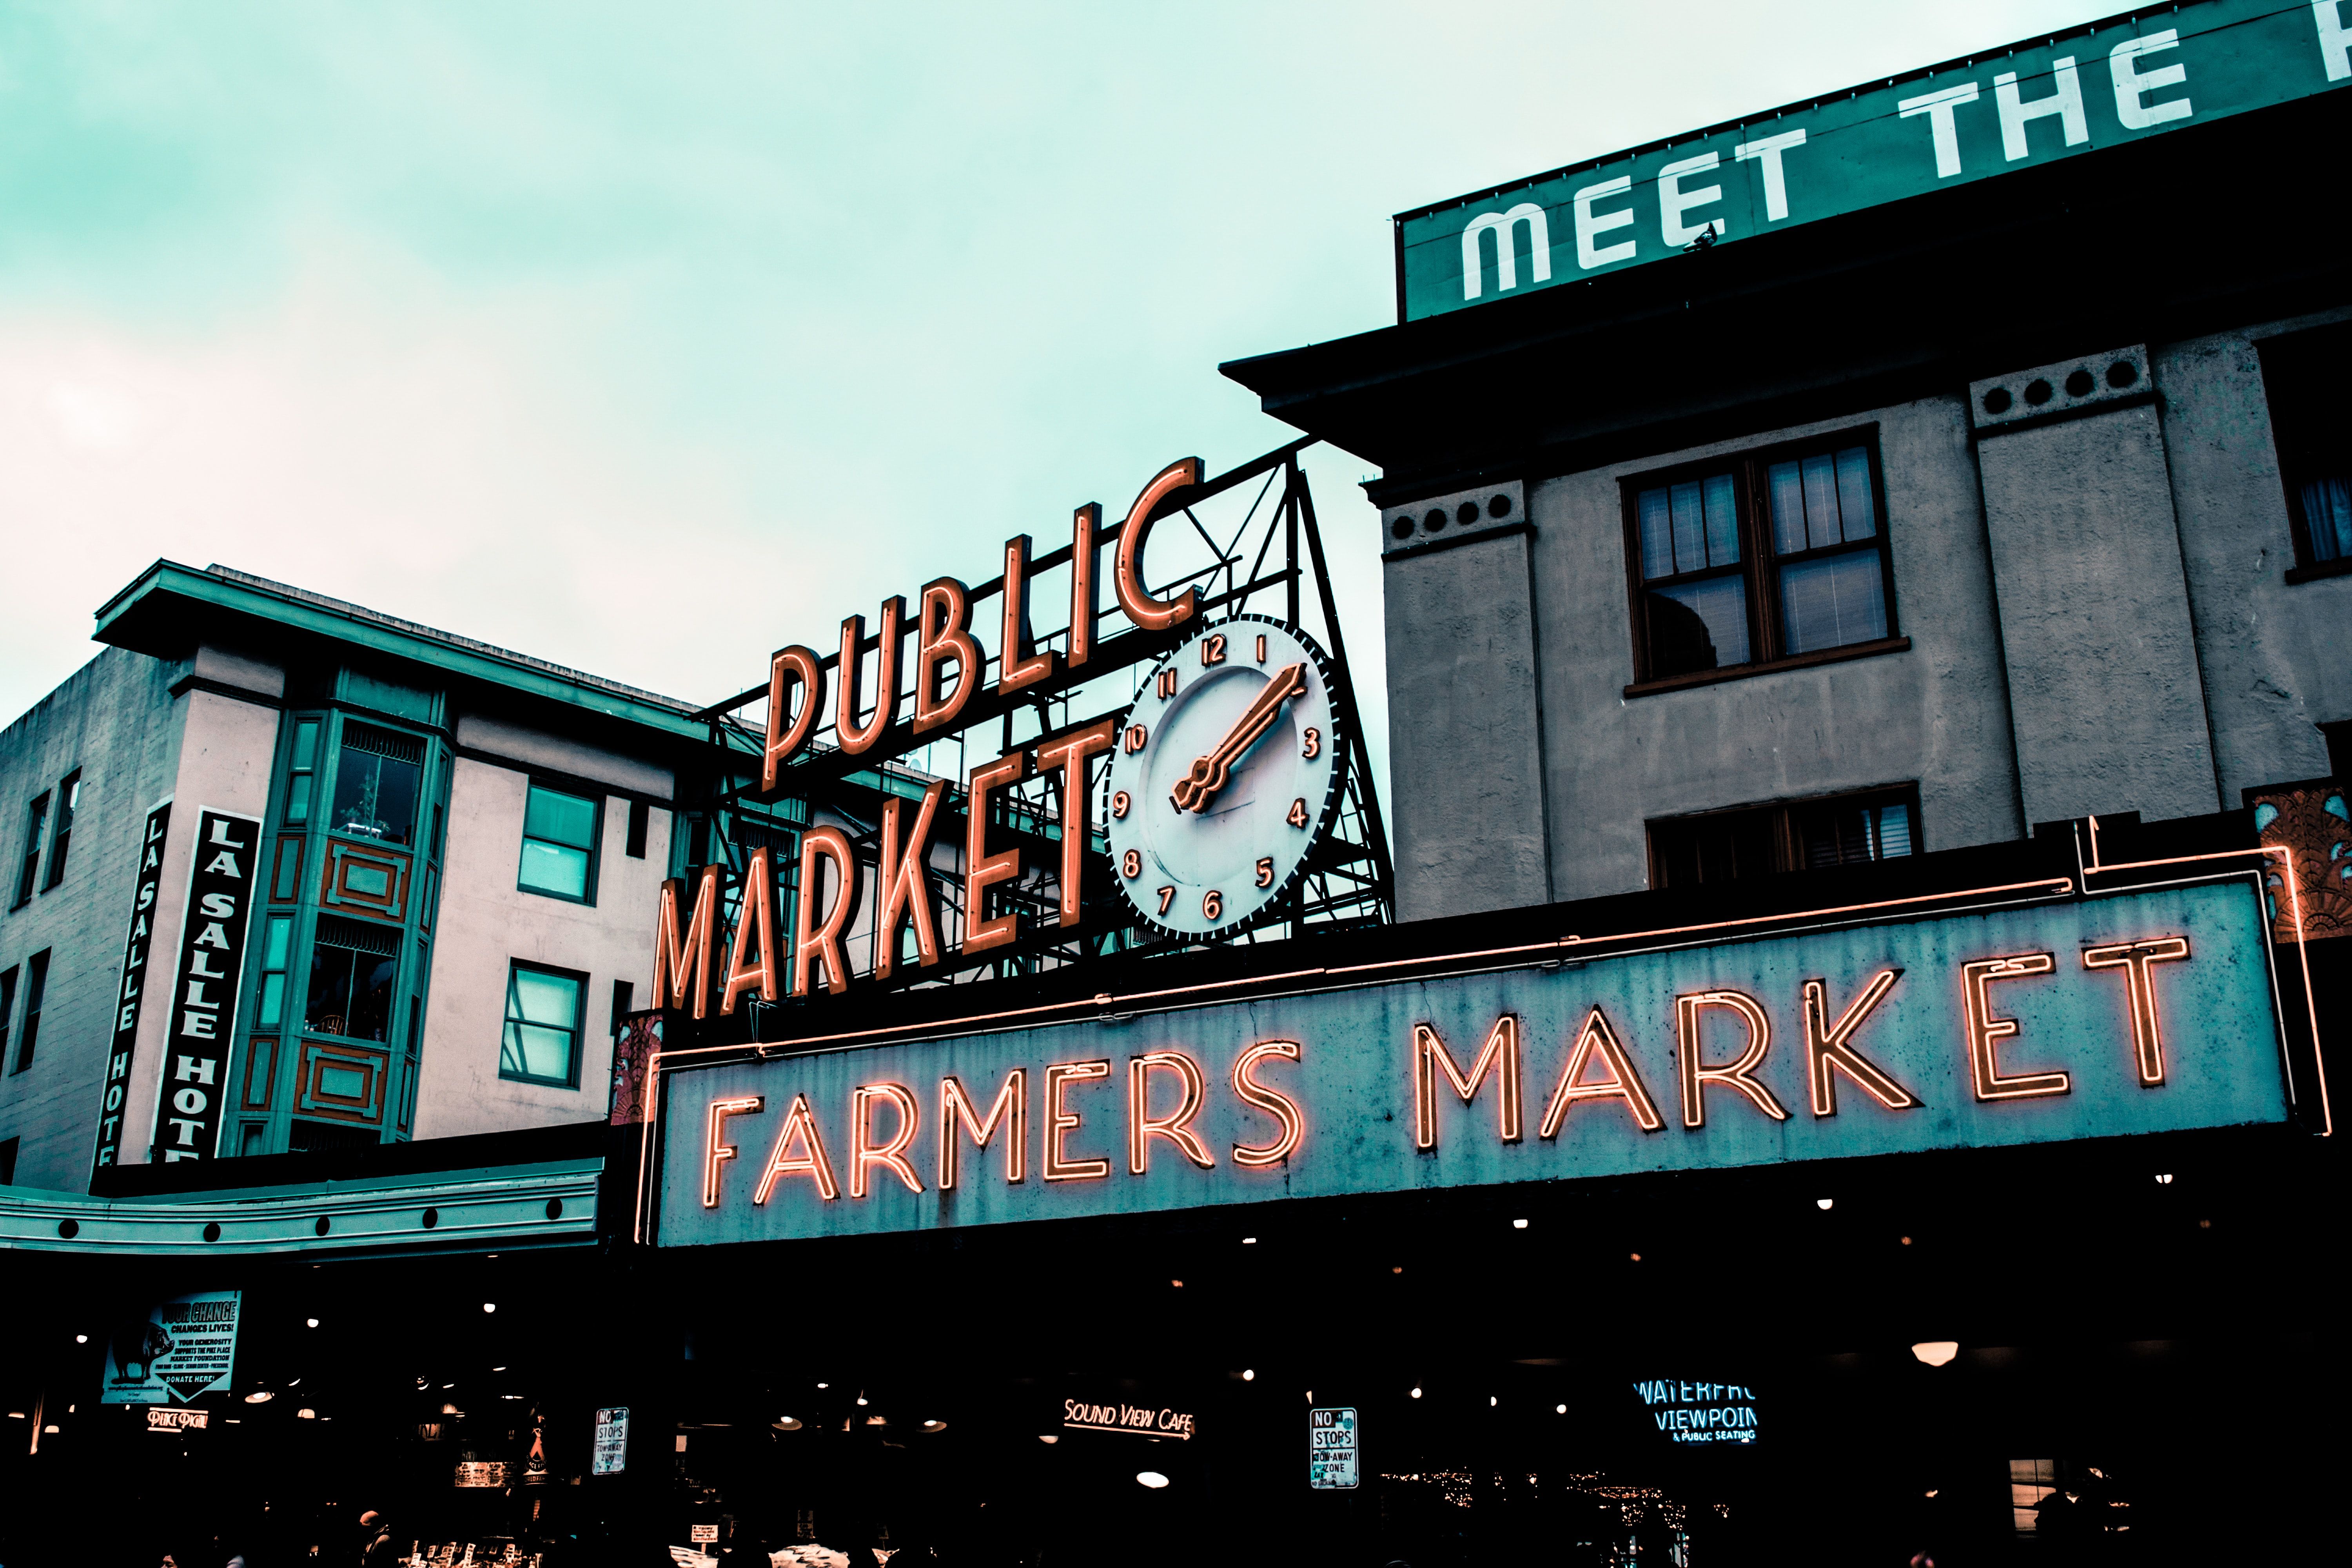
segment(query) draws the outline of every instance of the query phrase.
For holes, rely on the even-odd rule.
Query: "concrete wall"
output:
[[[629,801],[619,794],[605,797],[593,907],[540,895],[517,888],[529,773],[464,755],[456,762],[434,945],[415,1134],[419,1139],[592,1120],[605,1115],[611,1068],[611,983],[631,981],[643,1005],[651,979],[652,927],[658,889],[668,862],[671,815],[666,808],[652,808],[644,858],[625,854]],[[504,1080],[498,1075],[509,971],[514,959],[587,973],[583,1051],[577,1089]],[[556,736],[466,719],[459,723],[461,744],[495,741],[502,752],[530,756],[545,769],[579,778],[652,782],[645,764]],[[658,775],[661,795],[668,795],[668,774]]]
[[[26,846],[26,806],[37,795],[54,791],[66,773],[81,769],[83,786],[61,884],[0,915],[0,968],[19,971],[5,1061],[0,1064],[0,1138],[20,1138],[15,1184],[78,1192],[87,1190],[136,874],[140,836],[148,808],[171,791],[180,713],[167,689],[175,670],[142,656],[108,648],[0,734],[0,900],[13,899]],[[35,1060],[23,1073],[14,1072],[26,1001],[26,962],[46,948],[52,957]],[[125,1153],[144,1157],[152,1089],[134,1101],[136,1135],[125,1138]],[[176,891],[165,890],[173,900],[184,895],[184,868]]]
[[[2256,345],[2277,333],[2352,316],[2348,310],[2156,346],[2150,370],[2164,396],[2164,422],[2171,482],[2223,806],[2236,807],[2247,787],[2326,775],[2330,767],[2317,723],[2352,718],[2352,576],[2288,584],[2283,574],[2295,559]]]
[[[1541,482],[1532,492],[1534,589],[1540,615],[1549,826],[1556,897],[1573,900],[1647,887],[1646,819],[1776,799],[1918,781],[1923,848],[2012,838],[2020,832],[2006,705],[1976,479],[1958,399],[1938,398],[1859,411],[1837,421],[1760,431],[1740,440],[1667,451]],[[1878,426],[1894,568],[1896,627],[1913,642],[1910,650],[1638,696],[1623,695],[1634,674],[1621,480],[1667,467],[1869,424]]]
[[[1544,687],[1529,584],[1529,535],[1517,531],[1426,553],[1392,558],[1384,566],[1391,728],[1391,818],[1401,919],[1409,921],[1484,910],[1540,904],[1556,897],[1544,827]],[[1581,634],[1547,616],[1541,641]],[[1574,703],[1554,711],[1581,712]]]

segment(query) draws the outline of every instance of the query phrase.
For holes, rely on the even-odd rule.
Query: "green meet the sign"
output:
[[[2345,0],[2281,5],[2276,0],[2209,0],[2123,16],[2046,39],[1866,87],[1397,216],[1400,317],[1415,321],[1663,259],[1694,247],[1738,240],[2303,98],[2352,83],[2352,16]]]

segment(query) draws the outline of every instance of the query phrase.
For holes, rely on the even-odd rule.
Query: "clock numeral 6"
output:
[[[1167,913],[1171,904],[1176,890],[1173,886],[1163,886],[1158,889],[1160,901],[1158,912],[1163,916]]]
[[[1130,848],[1124,853],[1121,864],[1122,872],[1125,878],[1132,879],[1139,876],[1142,868],[1139,849]]]
[[[1160,669],[1157,674],[1155,689],[1156,696],[1163,700],[1172,698],[1178,693],[1178,671],[1172,667]]]
[[[1114,792],[1111,802],[1111,812],[1114,818],[1123,819],[1129,815],[1132,805],[1130,794],[1124,790]]]
[[[1204,668],[1218,665],[1225,662],[1228,637],[1223,634],[1213,634],[1202,644],[1202,663]]]
[[[1127,753],[1136,753],[1143,750],[1149,741],[1148,728],[1139,724],[1129,726],[1124,734],[1123,748]]]
[[[1318,757],[1322,751],[1322,738],[1318,729],[1310,727],[1304,731],[1303,754],[1305,758],[1311,759]]]
[[[1286,821],[1294,827],[1303,829],[1308,826],[1309,821],[1304,798],[1295,799],[1286,816]]]
[[[1271,887],[1274,881],[1274,859],[1270,857],[1259,858],[1255,865],[1255,885],[1262,889]]]
[[[1210,889],[1202,897],[1202,909],[1204,918],[1213,921],[1222,920],[1223,910],[1223,898],[1221,890]]]

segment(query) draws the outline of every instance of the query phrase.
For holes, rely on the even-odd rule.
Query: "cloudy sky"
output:
[[[989,577],[1008,532],[1058,536],[1079,501],[1121,507],[1163,462],[1197,452],[1214,472],[1288,437],[1216,363],[1381,326],[1393,315],[1390,214],[1424,202],[2092,16],[2075,3],[1479,4],[956,5],[729,4],[27,4],[0,9],[0,535],[7,540],[0,717],[18,714],[91,655],[90,612],[156,557],[228,563],[691,700],[751,685],[779,642],[826,640],[842,616],[940,573]],[[1364,689],[1380,690],[1377,536],[1356,458],[1322,447],[1311,466]]]

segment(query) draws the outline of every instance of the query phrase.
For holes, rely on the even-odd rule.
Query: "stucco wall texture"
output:
[[[1683,814],[1916,783],[1918,847],[1930,850],[2021,838],[2037,820],[2135,810],[2150,821],[2238,806],[2244,788],[2326,773],[2322,722],[2352,716],[2352,576],[2287,584],[2294,556],[2257,353],[2260,339],[2349,312],[2149,346],[2156,399],[2015,430],[1972,434],[1967,388],[1561,474],[1528,474],[1531,534],[1391,559],[1385,579],[1393,779],[1391,808],[1403,919],[1637,890],[1650,884],[1647,822]],[[1879,442],[1900,651],[1628,696],[1634,675],[1622,481],[1691,461],[1868,426]]]

